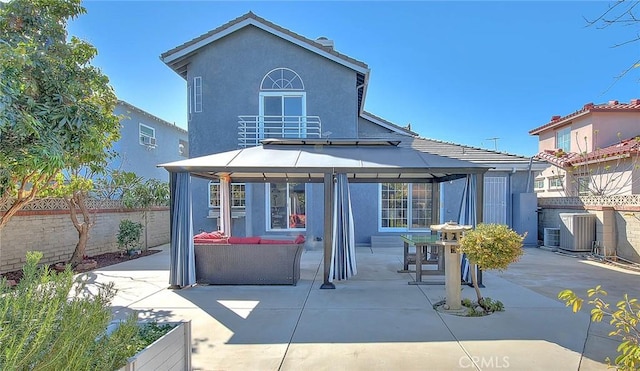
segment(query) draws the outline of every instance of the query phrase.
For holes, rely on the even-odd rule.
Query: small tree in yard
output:
[[[143,227],[141,223],[135,222],[125,219],[120,222],[118,235],[117,239],[119,247],[129,253],[134,250],[140,246],[140,239]]]
[[[0,370],[114,370],[125,365],[127,359],[136,353],[135,345],[138,328],[133,315],[114,332],[105,337],[105,331],[111,319],[110,304],[115,294],[113,284],[98,287],[97,292],[90,294],[85,282],[74,281],[73,272],[69,269],[59,274],[51,273],[47,266],[38,267],[38,263],[42,256],[40,252],[29,252],[23,276],[16,288],[10,289],[4,280],[0,282]]]
[[[476,265],[483,270],[504,270],[512,263],[518,261],[520,257],[523,253],[522,248],[525,235],[519,235],[507,226],[498,224],[480,224],[473,230],[466,232],[460,241],[460,246],[461,252],[465,253],[473,266],[471,268],[471,273],[473,284],[477,297],[478,304],[488,310],[477,283]]]
[[[162,182],[156,179],[149,179],[142,183],[138,184],[123,193],[122,199],[125,206],[131,208],[139,208],[143,210],[145,242],[144,247],[148,249],[148,214],[147,212],[150,207],[155,206],[166,206],[169,202],[169,186],[167,182]]]
[[[594,307],[591,309],[591,320],[594,322],[601,322],[605,316],[610,318],[609,323],[616,329],[609,333],[609,337],[615,337],[621,339],[622,343],[617,347],[618,355],[615,360],[615,364],[611,365],[610,358],[605,359],[609,365],[619,370],[628,371],[632,371],[640,369],[640,304],[637,298],[629,298],[627,294],[612,308],[610,304],[605,302],[602,297],[607,295],[607,292],[602,289],[600,285],[587,291],[588,297],[592,299],[587,302]],[[567,306],[571,306],[573,311],[577,312],[581,310],[584,300],[576,295],[572,290],[563,290],[558,294],[558,298],[564,301]]]

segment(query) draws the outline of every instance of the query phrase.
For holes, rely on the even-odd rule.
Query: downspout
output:
[[[517,171],[515,167],[514,166],[508,176],[507,189],[507,196],[508,194],[507,203],[508,224],[510,228],[513,228],[513,206],[512,181],[512,177],[516,172]]]
[[[532,174],[532,165],[533,157],[530,157],[529,163],[528,166],[528,171],[526,187],[526,193],[530,193],[530,182]]]

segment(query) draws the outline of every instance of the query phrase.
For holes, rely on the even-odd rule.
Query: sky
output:
[[[640,34],[640,28],[619,25],[603,29],[588,27],[586,20],[598,17],[612,3],[604,1],[445,1],[388,2],[384,1],[233,1],[89,1],[84,2],[87,13],[69,23],[69,33],[93,44],[99,51],[94,63],[107,75],[119,98],[165,120],[186,128],[186,82],[159,59],[160,54],[251,11],[272,22],[310,39],[324,36],[335,41],[335,50],[367,64],[371,70],[364,110],[402,126],[408,125],[422,137],[529,156],[537,152],[537,137],[527,134],[530,130],[547,123],[553,115],[568,115],[590,102],[603,103],[613,99],[623,102],[640,97],[640,67],[616,81],[617,76],[640,57],[640,43],[614,47]]]

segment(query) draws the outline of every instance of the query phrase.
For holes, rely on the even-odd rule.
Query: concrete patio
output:
[[[537,249],[527,249],[522,260],[503,273],[485,272],[483,295],[503,301],[507,311],[480,318],[468,318],[438,313],[432,309],[432,304],[444,298],[444,286],[407,285],[415,278],[409,273],[397,273],[402,261],[402,248],[357,248],[358,274],[353,280],[337,282],[335,290],[320,290],[323,252],[312,250],[303,252],[301,279],[297,286],[198,286],[176,291],[168,290],[169,253],[167,244],[161,253],[97,270],[88,274],[91,282],[114,282],[119,291],[113,303],[116,317],[136,309],[143,318],[192,320],[193,367],[197,370],[434,370],[470,369],[559,370],[605,370],[604,357],[615,356],[616,342],[607,338],[608,324],[590,324],[588,310],[575,314],[555,298],[560,289],[571,288],[582,294],[585,289],[600,284],[610,291],[612,303],[625,292],[638,296],[637,284],[640,273],[624,271],[584,260]],[[465,286],[462,297],[474,298],[473,289]]]

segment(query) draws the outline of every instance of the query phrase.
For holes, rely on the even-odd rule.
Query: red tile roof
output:
[[[627,139],[616,144],[584,154],[573,153],[573,152],[566,153],[559,150],[546,150],[541,152],[534,156],[535,159],[543,160],[559,167],[565,168],[593,162],[605,162],[610,160],[619,156],[636,155],[640,155],[640,136]]]
[[[616,100],[601,104],[586,103],[583,108],[568,115],[564,116],[552,116],[551,121],[528,132],[531,135],[537,135],[544,131],[563,125],[569,120],[592,112],[640,112],[640,99],[631,99],[629,103],[621,103]]]

